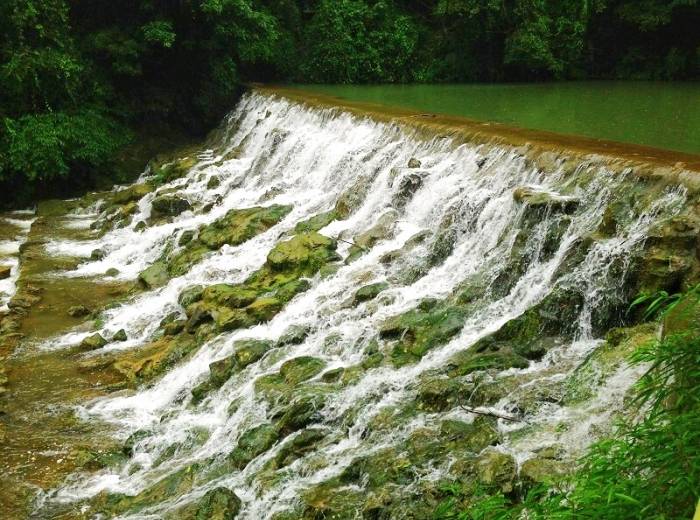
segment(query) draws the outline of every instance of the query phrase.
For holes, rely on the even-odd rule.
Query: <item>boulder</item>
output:
[[[408,163],[408,168],[414,169],[419,168],[420,168],[422,164],[421,161],[415,158],[411,158]]]
[[[190,286],[181,291],[178,297],[178,302],[182,307],[186,308],[190,305],[203,299],[204,287],[200,285],[193,285],[195,286]]]
[[[276,427],[270,424],[262,424],[244,432],[239,439],[236,447],[227,457],[229,462],[237,469],[242,469],[251,461],[259,455],[267,451],[276,443],[279,438],[279,432]]]
[[[378,295],[389,287],[389,284],[384,282],[376,283],[364,286],[357,290],[353,296],[352,301],[352,305],[356,306],[363,302],[371,300],[377,297]]]
[[[302,356],[286,361],[280,368],[280,374],[286,383],[290,385],[295,385],[306,380],[310,379],[322,371],[326,364],[325,362],[317,358],[309,356]]]
[[[91,313],[90,309],[89,309],[83,305],[77,305],[71,306],[68,310],[68,315],[75,318],[79,318],[87,316]]]
[[[188,200],[174,195],[162,195],[154,198],[151,204],[152,213],[156,216],[167,216],[174,217],[192,208]]]
[[[207,184],[207,189],[211,190],[219,187],[221,183],[220,179],[218,176],[214,175],[209,178]]]
[[[128,338],[125,330],[123,329],[118,330],[113,336],[111,341],[114,342],[122,342],[127,341]]]
[[[139,274],[138,279],[141,284],[146,288],[151,289],[159,287],[166,284],[169,280],[169,276],[167,266],[165,262],[157,261]]]
[[[113,277],[117,276],[121,273],[120,272],[117,268],[109,268],[105,273],[106,276]]]
[[[99,333],[96,333],[86,338],[81,342],[80,347],[87,350],[93,350],[98,349],[104,346],[108,343]]]
[[[222,487],[218,487],[209,491],[200,499],[194,516],[194,520],[233,520],[237,517],[242,505],[240,498],[230,489]]]
[[[11,266],[0,266],[0,280],[3,280],[8,278],[11,276],[12,268]]]
[[[123,205],[132,202],[136,202],[155,189],[151,184],[145,183],[140,184],[134,184],[123,190],[114,193],[111,197],[111,199],[114,204]]]

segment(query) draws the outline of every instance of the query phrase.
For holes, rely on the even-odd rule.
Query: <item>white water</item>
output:
[[[7,304],[14,295],[16,291],[16,283],[19,276],[20,267],[19,262],[19,251],[20,247],[26,240],[32,224],[34,220],[34,210],[20,210],[18,211],[10,212],[0,216],[0,227],[3,231],[3,235],[11,237],[4,240],[0,240],[0,266],[4,267],[7,266],[11,268],[10,276],[0,281],[0,311],[7,311]]]
[[[106,346],[105,351],[138,347],[148,340],[164,316],[179,308],[176,297],[183,288],[196,283],[239,282],[264,263],[268,250],[299,221],[332,208],[340,195],[361,182],[371,186],[358,209],[346,220],[333,222],[320,233],[349,239],[372,227],[380,219],[392,221],[391,232],[365,255],[326,279],[314,278],[311,289],[295,298],[270,323],[218,336],[148,389],[87,403],[79,412],[88,420],[111,421],[123,439],[139,428],[153,432],[137,445],[130,463],[92,475],[78,475],[59,490],[43,498],[49,502],[74,502],[104,490],[134,495],[167,474],[191,464],[227,455],[242,432],[268,420],[271,408],[252,388],[256,377],[276,371],[284,361],[307,354],[325,360],[328,369],[355,365],[362,360],[364,347],[387,318],[415,307],[424,297],[446,298],[469,276],[480,275],[493,282],[504,269],[527,210],[513,200],[513,188],[525,185],[582,199],[551,256],[539,255],[548,230],[562,222],[562,215],[552,213],[533,229],[526,245],[533,257],[523,275],[503,297],[486,294],[456,338],[428,353],[419,363],[398,369],[386,366],[366,371],[360,380],[331,396],[322,411],[322,423],[330,432],[320,454],[312,452],[280,471],[286,476],[264,490],[256,479],[257,471],[278,452],[279,444],[240,471],[197,485],[191,493],[142,512],[132,518],[156,518],[220,485],[232,488],[245,504],[240,518],[263,519],[292,506],[302,490],[338,474],[357,457],[400,442],[418,428],[433,425],[446,417],[474,419],[460,408],[444,414],[422,414],[388,432],[362,436],[378,413],[414,399],[419,376],[444,366],[448,359],[542,300],[556,286],[573,286],[586,296],[574,341],[556,348],[526,369],[506,371],[498,378],[521,372],[532,384],[565,378],[600,342],[592,334],[591,313],[604,299],[616,297],[624,279],[610,275],[610,265],[625,264],[642,245],[649,227],[679,210],[685,197],[682,190],[671,191],[635,216],[612,238],[595,242],[583,262],[567,272],[557,271],[580,239],[597,229],[606,206],[631,180],[597,166],[583,167],[572,176],[560,171],[542,173],[515,150],[453,143],[450,139],[419,140],[398,127],[330,110],[311,109],[279,99],[248,94],[229,118],[227,137],[221,148],[206,155],[187,177],[170,184],[193,203],[194,210],[178,216],[173,222],[134,232],[133,225],[148,218],[153,194],[144,197],[131,225],[92,241],[54,241],[46,246],[52,254],[79,254],[87,258],[96,247],[108,252],[103,260],[83,263],[72,276],[96,276],[115,266],[123,279],[131,279],[161,255],[167,244],[181,232],[215,220],[234,208],[273,204],[292,204],[295,208],[281,223],[238,247],[224,247],[163,288],[140,295],[131,302],[106,312],[102,332],[105,337],[124,327],[130,341]],[[511,442],[508,436],[526,424],[499,424],[505,436],[502,447],[524,461],[538,447],[558,442],[579,450],[591,441],[591,426],[609,421],[637,374],[624,366],[597,399],[575,409],[549,403],[526,419],[543,427],[522,440]],[[208,375],[208,364],[232,353],[234,341],[244,338],[277,338],[291,325],[310,325],[314,331],[302,344],[278,349],[232,378],[198,406],[191,406],[188,392]],[[377,300],[349,309],[341,305],[359,286],[386,280],[392,284]],[[449,230],[455,246],[443,262],[433,266],[426,262],[434,236]],[[415,173],[422,175],[422,185],[405,206],[393,204],[402,177]],[[386,253],[400,249],[421,230],[431,237],[386,266],[378,260]],[[75,332],[47,341],[43,348],[60,348],[77,343],[87,333]],[[156,466],[155,462],[168,447],[181,441],[187,447]],[[240,157],[215,165],[226,152],[239,147]],[[219,197],[223,199],[208,215],[197,209]],[[205,188],[210,175],[218,175],[223,183],[214,190]],[[442,465],[421,478],[434,479],[450,470]],[[498,410],[508,413],[516,396],[498,402]],[[405,168],[412,156],[423,161],[419,170]],[[203,429],[209,436],[203,444],[191,441]],[[575,426],[558,434],[553,427],[563,422]],[[423,277],[407,277],[410,269],[423,269]],[[339,241],[339,251],[344,257],[350,245]],[[230,417],[227,410],[237,400],[240,405]]]

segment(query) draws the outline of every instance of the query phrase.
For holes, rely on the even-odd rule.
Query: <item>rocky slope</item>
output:
[[[10,485],[0,493],[0,509],[10,517],[65,518],[429,518],[451,485],[521,494],[537,483],[565,473],[588,443],[608,432],[640,370],[626,364],[627,355],[658,332],[628,305],[639,292],[677,291],[700,282],[698,193],[682,171],[660,174],[646,166],[587,155],[451,137],[252,92],[207,143],[155,161],[136,184],[74,200],[42,202],[19,254],[20,276],[1,328],[7,378],[2,399],[2,463]]]

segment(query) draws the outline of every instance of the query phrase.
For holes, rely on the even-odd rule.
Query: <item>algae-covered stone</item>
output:
[[[414,169],[419,168],[420,168],[422,164],[420,160],[417,159],[412,157],[409,161],[408,164],[408,168]]]
[[[318,443],[325,438],[327,431],[317,428],[310,428],[301,431],[295,436],[280,448],[275,458],[275,463],[276,467],[283,467],[290,464],[307,453],[315,449]]]
[[[269,296],[271,297],[262,297],[258,298],[246,308],[246,313],[253,319],[254,323],[262,323],[270,320],[283,309],[284,302],[278,298]]]
[[[476,460],[476,470],[479,482],[483,485],[491,487],[492,486],[498,487],[502,493],[510,493],[513,489],[514,482],[516,477],[516,463],[514,459],[511,455],[489,448],[482,453]]]
[[[218,487],[206,493],[199,501],[197,510],[193,520],[231,520],[235,519],[241,509],[242,503],[238,496],[232,490],[222,487]]]
[[[163,195],[154,198],[151,204],[152,213],[157,216],[169,216],[174,217],[192,208],[189,201],[180,197],[171,195]]]
[[[307,380],[313,377],[322,371],[325,366],[325,362],[317,358],[309,356],[304,356],[292,359],[283,363],[280,369],[280,374],[284,379],[287,384],[294,385]]]
[[[445,343],[459,332],[463,328],[465,320],[465,314],[462,308],[445,303],[441,303],[429,309],[416,308],[401,315],[393,317],[382,324],[380,328],[380,338],[396,341],[392,353],[392,361],[396,366],[400,366],[417,361],[431,349]]]
[[[496,352],[478,352],[472,349],[460,352],[455,355],[449,360],[448,365],[451,375],[456,376],[463,376],[475,372],[489,370],[504,370],[512,368],[516,368],[523,369],[529,366],[528,360],[512,351],[510,348],[505,347]]]
[[[240,436],[236,448],[228,455],[228,459],[236,469],[243,469],[247,464],[259,455],[270,449],[277,441],[279,437],[279,433],[276,427],[270,424],[263,424],[246,431]]]
[[[207,304],[216,305],[220,305],[235,309],[243,308],[249,305],[255,301],[258,295],[257,291],[248,288],[244,286],[238,286],[226,284],[215,284],[207,287],[199,292],[200,299],[203,299]]]
[[[72,317],[77,318],[88,316],[92,312],[88,308],[83,305],[78,305],[72,306],[68,309],[68,315]]]
[[[273,343],[271,341],[263,340],[254,340],[243,340],[237,341],[234,345],[235,351],[233,355],[237,365],[241,368],[243,368],[259,360],[273,347]]]
[[[11,275],[12,267],[10,266],[0,266],[0,280],[8,279]]]
[[[225,216],[202,229],[197,240],[212,250],[218,249],[224,245],[238,245],[265,231],[279,222],[292,210],[292,206],[273,205],[268,207],[255,207],[244,209],[237,209],[229,211]]]
[[[337,258],[334,251],[336,247],[335,241],[316,232],[305,232],[297,235],[291,239],[277,244],[267,256],[267,261],[271,269],[275,271],[284,271],[291,268],[304,273],[314,273],[324,264]]]
[[[312,393],[303,395],[292,401],[278,422],[278,427],[283,435],[286,435],[306,427],[321,420],[320,414],[325,405],[326,395],[321,392]]]
[[[376,283],[364,286],[357,290],[354,295],[352,301],[352,305],[358,305],[363,302],[371,300],[377,297],[380,293],[388,288],[389,284],[384,282]]]
[[[193,230],[185,230],[180,236],[178,240],[178,245],[180,246],[184,246],[190,243],[193,239],[195,235],[195,231]]]
[[[163,327],[163,334],[166,336],[174,336],[178,334],[184,330],[187,324],[186,320],[175,320],[168,323]]]
[[[190,305],[203,299],[204,287],[200,285],[193,285],[195,286],[190,286],[181,291],[178,297],[178,302],[182,307],[186,308]]]
[[[91,350],[98,349],[106,345],[107,341],[98,333],[96,333],[84,339],[83,339],[80,345],[81,348]]]
[[[311,327],[302,325],[293,325],[286,329],[277,341],[276,346],[295,345],[303,343],[310,333],[311,331]]]
[[[169,280],[169,276],[167,266],[164,262],[158,261],[153,264],[140,273],[138,278],[139,282],[147,288],[150,289],[156,288],[166,284]]]
[[[294,229],[294,233],[312,232],[319,231],[338,218],[338,214],[334,209],[314,216],[304,221],[297,223]]]
[[[155,188],[151,184],[145,183],[140,184],[134,184],[123,190],[118,191],[111,195],[111,201],[115,204],[122,205],[138,201],[146,195],[152,192]]]
[[[112,337],[112,341],[115,342],[122,342],[127,341],[128,338],[125,329],[121,329],[115,333]]]
[[[536,456],[522,463],[520,469],[520,477],[523,481],[531,483],[539,483],[555,481],[568,473],[570,466],[562,461],[544,457]]]
[[[212,190],[217,188],[220,186],[221,182],[219,177],[215,175],[213,175],[208,179],[207,184],[207,189]]]

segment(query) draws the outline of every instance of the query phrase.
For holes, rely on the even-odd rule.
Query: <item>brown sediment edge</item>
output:
[[[308,90],[284,86],[253,84],[249,87],[262,94],[278,96],[313,107],[334,108],[362,117],[368,117],[380,121],[399,124],[419,131],[427,136],[442,136],[480,144],[505,145],[522,149],[524,154],[532,157],[545,152],[552,153],[581,161],[602,162],[614,170],[632,169],[633,173],[641,177],[665,181],[670,184],[682,184],[693,193],[700,193],[700,155],[686,153],[627,143],[520,128],[493,122],[482,122],[463,117],[421,112],[414,110],[371,103],[351,101],[338,97],[318,93]]]

